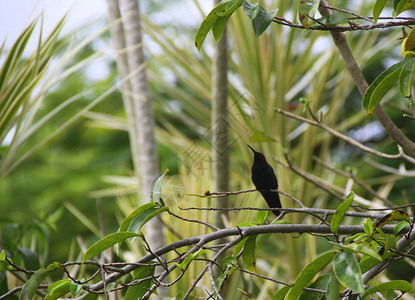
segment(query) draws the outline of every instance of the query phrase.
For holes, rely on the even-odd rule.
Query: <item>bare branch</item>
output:
[[[366,152],[379,157],[387,159],[394,160],[403,159],[415,165],[415,159],[409,156],[402,152],[399,152],[399,154],[392,155],[380,152],[364,145],[353,139],[343,134],[342,134],[320,122],[314,121],[291,113],[277,108],[276,111],[281,114],[290,118],[298,120],[320,128],[326,131],[333,136],[343,140],[348,143]]]

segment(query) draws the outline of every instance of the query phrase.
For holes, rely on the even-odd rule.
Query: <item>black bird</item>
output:
[[[246,145],[254,152],[254,160],[251,171],[252,171],[251,178],[257,190],[259,190],[262,195],[270,208],[282,208],[278,192],[272,192],[268,190],[273,190],[278,189],[278,184],[276,176],[273,169],[267,162],[265,157],[262,153],[255,151],[250,145]],[[279,216],[281,212],[276,210],[272,212],[277,216]]]

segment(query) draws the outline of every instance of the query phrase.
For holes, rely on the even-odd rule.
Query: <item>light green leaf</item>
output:
[[[251,136],[250,137],[250,141],[253,143],[271,142],[275,142],[276,140],[264,134],[266,133],[263,132],[258,130],[254,130]]]
[[[320,0],[301,0],[298,5],[299,20],[304,27],[308,29],[311,27],[314,22],[314,18],[319,6],[320,2]]]
[[[175,263],[176,267],[177,266],[183,271],[187,268],[191,261],[195,260],[197,258],[202,255],[206,254],[208,250],[200,249],[199,250],[193,253],[191,253],[179,264]]]
[[[385,6],[386,2],[386,0],[376,0],[375,4],[373,8],[373,16],[375,23],[377,22],[380,15]]]
[[[168,210],[168,207],[161,207],[159,203],[155,202],[151,202],[143,205],[135,210],[123,220],[119,228],[119,232],[126,231],[135,232],[139,231],[144,224],[157,215],[163,212]]]
[[[0,261],[5,261],[6,257],[6,253],[4,249],[2,251],[1,249],[0,256]]]
[[[361,270],[353,254],[349,252],[339,252],[333,259],[333,270],[336,276],[340,283],[341,283],[346,287],[355,292],[361,293],[364,292],[364,288]]]
[[[19,299],[26,299],[31,300],[34,296],[39,286],[47,276],[47,271],[44,269],[40,269],[36,271],[24,285],[20,294]]]
[[[325,253],[318,257],[303,269],[297,277],[295,281],[293,286],[290,290],[286,296],[285,300],[294,300],[302,294],[303,288],[307,286],[314,276],[328,264],[332,261],[333,257],[336,255],[337,251],[332,251]]]
[[[272,300],[284,300],[285,298],[285,297],[289,291],[290,290],[290,286],[283,286],[283,287],[279,289],[277,293],[273,296]]]
[[[242,3],[244,13],[251,19],[254,19],[257,15],[259,11],[259,2],[254,3],[256,4],[251,4],[251,3],[247,1],[243,1],[243,5]]]
[[[397,290],[403,292],[408,292],[414,294],[415,290],[413,286],[408,282],[404,280],[393,280],[391,281],[382,283],[374,287],[367,289],[362,296],[362,298],[373,293],[377,292],[381,292],[389,290]]]
[[[348,19],[342,14],[336,12],[332,12],[331,14],[326,15],[321,18],[318,19],[319,23],[324,24],[328,26],[333,26],[335,25],[348,23]]]
[[[237,256],[243,248],[244,248],[245,244],[246,243],[248,238],[245,238],[237,244],[234,248],[234,256]]]
[[[368,114],[372,114],[378,104],[382,99],[385,94],[390,90],[398,79],[400,74],[401,69],[407,61],[402,61],[395,64],[390,67],[378,76],[365,92],[363,98],[362,107],[366,110]]]
[[[350,192],[345,201],[338,206],[332,219],[331,226],[331,230],[333,233],[337,233],[338,228],[340,225],[343,219],[345,214],[353,200],[355,195],[353,192]]]
[[[225,15],[227,16],[220,17],[217,19],[212,28],[212,33],[214,37],[215,41],[219,41],[222,35],[225,30],[226,26],[228,20],[231,15]]]
[[[371,235],[373,232],[373,226],[372,221],[369,217],[363,225],[364,225],[364,230],[367,235]]]
[[[139,234],[132,232],[126,232],[122,231],[124,232],[118,232],[110,234],[100,240],[88,248],[84,255],[82,262],[84,262],[99,254],[108,248],[126,239],[139,236]]]
[[[152,282],[151,277],[150,279],[143,281],[138,284],[133,285],[129,287],[128,288],[124,297],[124,300],[135,300],[141,298],[146,293],[148,288],[151,286]],[[155,266],[140,266],[140,267],[133,271],[132,273],[133,277],[132,276],[132,281],[143,279],[149,277],[154,274]]]
[[[266,221],[269,211],[258,211],[256,218],[257,223],[261,225]]]
[[[82,289],[82,285],[71,281],[70,284],[70,291],[72,298],[75,298],[79,293]]]
[[[166,174],[168,173],[169,169],[166,169],[164,173],[158,178],[154,184],[152,194],[152,201],[160,204],[162,186],[163,180]]]
[[[411,96],[411,91],[413,86],[413,82],[415,73],[415,60],[413,59],[409,59],[406,64],[402,67],[399,78],[399,87],[401,95],[408,98]]]
[[[318,277],[314,282],[307,286],[309,288],[317,289],[322,290],[327,290],[328,286],[330,282],[330,274],[325,274],[323,275]],[[305,290],[303,292],[299,298],[299,300],[320,300],[323,294],[318,292],[311,291]]]
[[[339,282],[336,277],[333,271],[330,276],[330,282],[327,289],[326,294],[326,300],[339,300],[340,298],[340,293],[339,291],[340,287]]]
[[[218,4],[206,17],[203,21],[198,30],[196,34],[195,41],[195,45],[198,50],[200,50],[206,37],[208,33],[212,28],[215,23],[219,17],[219,13],[220,14],[225,10],[227,5],[231,0],[227,1],[223,1]]]
[[[243,0],[233,0],[229,1],[223,1],[221,2],[225,2],[228,4],[225,6],[225,10],[217,14],[221,17],[230,16],[233,12],[234,14],[235,10],[239,8],[242,4]]]
[[[244,264],[245,268],[251,271],[255,271],[256,259],[256,241],[257,235],[251,235],[253,236],[249,236],[244,246],[244,249],[242,253],[242,260]]]
[[[390,213],[386,215],[380,219],[376,221],[375,227],[380,229],[380,228],[394,220],[402,220],[408,222],[406,223],[410,223],[410,219],[408,214],[404,211],[400,210],[395,210]]]
[[[50,293],[49,294],[45,296],[44,300],[55,300],[70,292],[71,283],[71,279],[66,279],[56,282],[49,286]]]
[[[395,236],[399,234],[399,232],[405,228],[408,224],[408,222],[406,221],[402,221],[395,225],[395,226],[393,230],[393,233]]]
[[[268,27],[270,25],[278,10],[273,10],[269,12],[266,11],[265,8],[260,5],[259,6],[259,10],[256,17],[252,20],[253,27],[255,34],[256,37],[259,37]]]
[[[336,243],[333,243],[335,246],[348,252],[365,254],[378,260],[378,261],[382,261],[382,259],[374,247],[369,244],[364,242],[359,242],[361,243],[354,243],[345,245]]]
[[[415,1],[413,0],[400,0],[397,4],[395,8],[396,16],[407,10],[412,8],[415,7]]]

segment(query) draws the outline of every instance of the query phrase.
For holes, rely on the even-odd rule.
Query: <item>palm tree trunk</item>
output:
[[[212,162],[214,186],[214,191],[229,191],[229,150],[230,152],[229,137],[228,108],[228,85],[227,72],[228,68],[227,49],[227,36],[226,29],[220,40],[214,47],[214,51],[212,77],[212,118],[211,122],[212,134]],[[221,229],[224,226],[220,211],[215,216],[214,224]],[[220,197],[216,199],[215,207],[227,207],[226,203],[228,199]],[[215,0],[216,5],[219,1]]]
[[[121,15],[120,11],[123,11],[123,24],[115,25],[112,31],[114,42],[117,43],[116,49],[128,49],[124,58],[122,53],[117,61],[121,77],[125,76],[141,68],[137,74],[130,76],[129,83],[124,86],[129,92],[123,94],[125,106],[129,120],[131,143],[136,177],[140,179],[137,186],[140,197],[143,202],[151,201],[152,186],[159,175],[159,167],[155,136],[155,124],[153,107],[148,82],[146,70],[143,66],[146,63],[143,49],[142,30],[140,20],[140,10],[138,0],[126,0],[122,1],[122,10],[117,0],[108,0],[110,20],[113,21],[117,20]],[[146,237],[151,249],[158,249],[164,245],[164,233],[158,217],[149,222],[146,226]],[[159,295],[155,299],[162,299],[168,296],[168,289],[161,287],[158,290]],[[156,269],[156,274],[160,271]]]

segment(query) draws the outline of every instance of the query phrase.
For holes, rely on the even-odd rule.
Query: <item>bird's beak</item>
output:
[[[256,153],[256,152],[250,145],[246,145],[254,152],[252,153]]]

